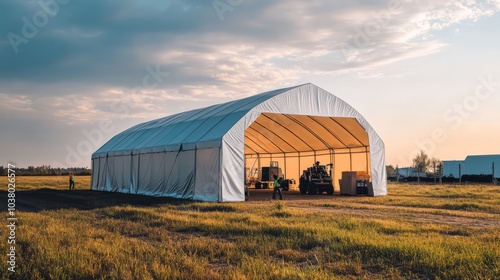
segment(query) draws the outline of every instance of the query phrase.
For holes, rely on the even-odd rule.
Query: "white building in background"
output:
[[[449,177],[458,178],[462,175],[464,175],[463,173],[465,164],[465,160],[446,160],[448,161],[443,161],[443,176]]]
[[[447,160],[443,161],[443,175],[458,178],[462,175],[489,175],[493,174],[495,178],[500,177],[500,154],[496,155],[473,155],[467,156],[465,160]]]

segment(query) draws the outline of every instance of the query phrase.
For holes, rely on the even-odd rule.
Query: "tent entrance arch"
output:
[[[319,161],[323,164],[333,163],[333,177],[335,188],[338,189],[338,180],[341,176],[341,171],[363,171],[370,174],[369,138],[368,134],[355,118],[269,113],[261,113],[251,125],[245,129],[245,177],[247,181],[259,174],[262,167],[269,166],[270,161],[277,161],[283,173],[287,179],[293,179],[297,182],[304,169]]]

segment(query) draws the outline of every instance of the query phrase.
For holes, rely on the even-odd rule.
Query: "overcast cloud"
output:
[[[334,76],[348,74],[358,77],[371,77],[385,75],[379,67],[418,57],[423,57],[446,50],[447,42],[435,34],[461,24],[473,24],[482,18],[492,16],[500,10],[500,0],[474,1],[442,1],[420,0],[396,1],[305,1],[299,0],[275,1],[215,1],[193,0],[101,1],[42,0],[38,1],[0,1],[0,105],[2,117],[19,115],[16,133],[27,130],[32,123],[66,126],[76,133],[86,124],[92,124],[103,119],[144,120],[245,96],[271,89],[289,86],[300,82],[308,75]],[[127,112],[117,110],[119,104],[132,104]],[[67,138],[60,143],[73,143],[78,140]],[[1,128],[14,129],[3,121]]]

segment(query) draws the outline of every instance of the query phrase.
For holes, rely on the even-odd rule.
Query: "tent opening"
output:
[[[332,178],[335,191],[339,192],[339,182],[343,171],[359,171],[370,175],[370,154],[368,134],[355,118],[300,115],[269,113],[262,113],[245,131],[245,181],[247,185],[253,181],[262,179],[262,168],[270,166],[271,162],[277,162],[284,178],[289,179],[296,183],[292,188],[296,187],[304,170],[311,166],[318,161],[323,165],[332,164]]]

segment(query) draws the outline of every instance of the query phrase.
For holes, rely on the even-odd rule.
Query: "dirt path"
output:
[[[326,212],[331,213],[344,214],[363,217],[369,217],[383,219],[391,218],[397,220],[403,220],[411,222],[426,223],[434,223],[456,225],[462,225],[477,228],[500,228],[500,215],[496,215],[496,219],[485,219],[461,217],[444,214],[433,214],[407,211],[409,210],[416,210],[409,207],[387,206],[380,209],[360,209],[340,208],[312,207],[290,206],[290,208],[301,209],[307,209],[307,211]]]
[[[315,205],[302,205],[292,203],[295,201],[310,201],[314,203],[319,201],[327,203],[333,201],[337,201],[340,196],[337,194],[333,196],[323,195],[314,195],[316,196],[302,195],[296,190],[283,193],[285,200],[293,202],[287,207],[298,209],[306,209],[310,211],[334,213],[383,219],[391,218],[391,219],[422,223],[436,223],[454,225],[462,225],[477,228],[500,228],[500,215],[496,214],[484,213],[489,219],[466,217],[448,214],[449,210],[445,210],[428,208],[419,208],[400,206],[362,204],[354,203],[356,197],[341,197],[349,205],[345,208],[323,207]],[[249,201],[254,202],[271,200],[272,194],[272,189],[251,189]],[[443,213],[436,214],[424,212],[431,212],[439,210]],[[357,207],[362,209],[352,209]]]

